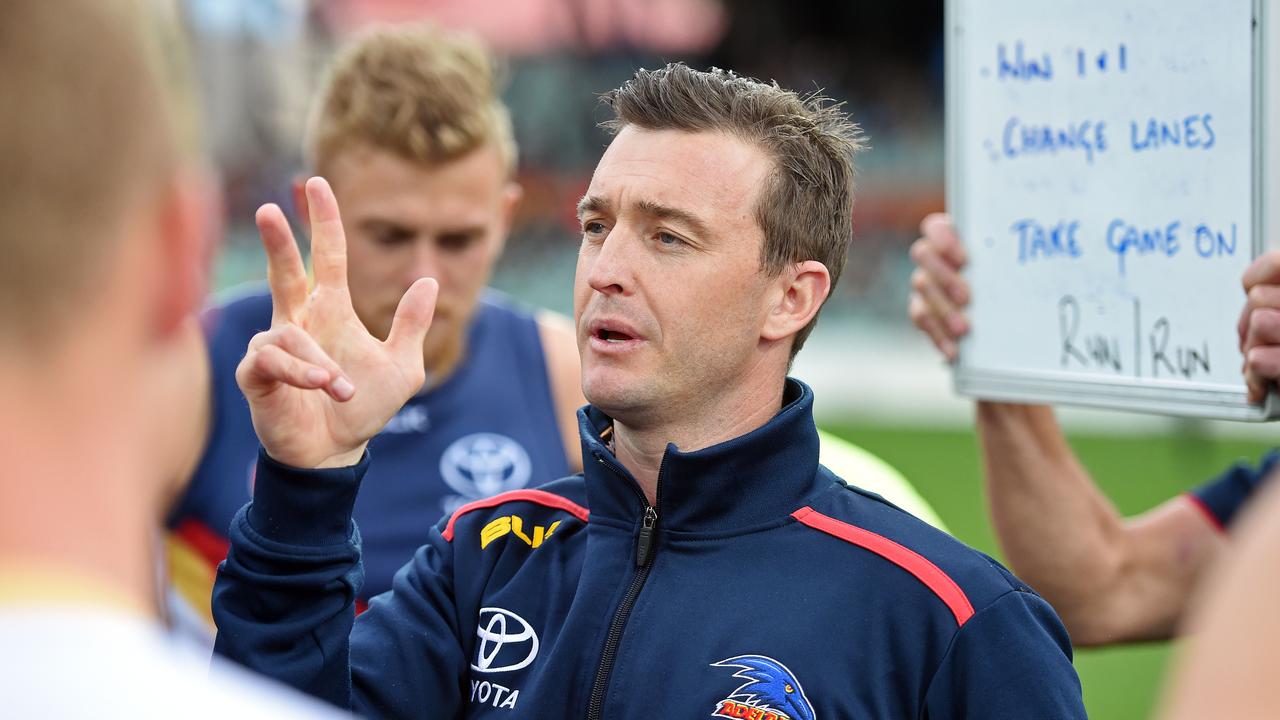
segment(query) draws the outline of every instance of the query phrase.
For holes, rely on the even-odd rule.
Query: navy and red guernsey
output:
[[[810,389],[789,379],[786,405],[769,423],[745,436],[687,454],[669,444],[659,473],[656,508],[648,505],[639,487],[602,441],[613,423],[590,405],[579,414],[586,474],[472,503],[442,521],[385,593],[357,619],[353,607],[362,579],[360,534],[350,512],[372,453],[355,467],[319,471],[287,468],[261,455],[256,497],[234,519],[229,557],[220,569],[213,599],[218,652],[300,689],[373,718],[741,718],[807,720],[846,718],[1085,718],[1068,634],[1049,605],[999,564],[878,498],[847,486],[819,464]]]
[[[1270,450],[1256,466],[1243,462],[1237,463],[1212,480],[1191,491],[1188,495],[1216,527],[1224,531],[1230,527],[1242,506],[1246,504],[1263,483],[1272,473],[1280,459],[1280,450]]]
[[[487,290],[478,304],[468,330],[466,356],[446,381],[410,399],[369,446],[379,459],[355,507],[365,538],[364,561],[366,576],[361,600],[390,589],[393,576],[427,538],[436,521],[468,502],[562,476],[569,471],[536,319],[499,293]],[[211,368],[210,430],[204,454],[185,493],[168,520],[167,548],[171,612],[184,628],[213,635],[209,601],[217,567],[227,553],[226,531],[234,515],[251,498],[258,445],[247,403],[235,382],[235,371],[253,335],[270,327],[272,311],[270,293],[258,288],[205,314],[204,322]]]

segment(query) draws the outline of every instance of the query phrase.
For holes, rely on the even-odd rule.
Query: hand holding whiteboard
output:
[[[996,399],[1073,403],[1204,416],[1258,419],[1276,414],[1273,397],[1261,407],[1247,403],[1235,325],[1244,301],[1240,278],[1266,237],[1280,237],[1272,207],[1280,209],[1276,117],[1270,110],[1279,93],[1273,43],[1278,24],[1255,0],[1225,0],[1220,3],[1151,1],[950,0],[947,21],[948,205],[968,250],[973,334],[962,343],[955,381],[958,392]]]

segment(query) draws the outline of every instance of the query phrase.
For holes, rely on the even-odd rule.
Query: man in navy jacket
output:
[[[346,291],[344,243],[336,204],[322,179],[309,181],[316,288],[311,294],[293,241],[275,213],[260,214],[276,312],[271,329],[255,338],[237,373],[263,444],[255,499],[232,522],[232,548],[213,593],[219,652],[337,704],[377,717],[452,717],[1029,718],[1085,717],[1066,632],[1048,605],[1001,566],[874,496],[849,487],[819,465],[810,389],[784,376],[842,269],[850,236],[856,128],[830,104],[718,70],[697,72],[678,64],[637,76],[608,96],[615,134],[578,209],[583,234],[575,287],[575,315],[587,406],[579,415],[585,474],[466,505],[440,524],[393,584],[355,623],[353,603],[361,583],[359,532],[350,511],[367,464],[366,442],[422,382],[420,339],[430,321],[435,282],[422,279],[406,293],[387,341],[374,340],[354,318]]]

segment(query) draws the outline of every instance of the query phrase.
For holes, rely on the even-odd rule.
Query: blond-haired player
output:
[[[351,242],[348,282],[359,321],[376,337],[386,338],[399,297],[416,277],[431,276],[441,285],[436,320],[422,347],[429,382],[400,411],[373,445],[387,468],[360,507],[370,580],[365,598],[383,592],[436,518],[466,503],[578,468],[575,411],[582,403],[573,333],[559,318],[530,312],[485,287],[503,246],[522,190],[513,180],[517,151],[508,113],[498,97],[493,59],[474,38],[428,26],[378,28],[354,40],[336,56],[314,105],[304,149],[311,169],[328,177],[344,208],[343,227]],[[207,312],[204,323],[208,362],[197,423],[186,464],[194,468],[170,515],[169,563],[176,610],[206,617],[215,568],[226,552],[225,534],[233,513],[251,494],[257,442],[233,373],[252,336],[272,323],[271,297],[263,285]],[[296,195],[299,218],[305,225],[309,210],[300,183]]]

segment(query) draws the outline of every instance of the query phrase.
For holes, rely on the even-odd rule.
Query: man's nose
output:
[[[605,294],[630,294],[633,284],[634,253],[638,242],[636,234],[621,226],[614,227],[601,244],[588,252],[592,253],[587,278],[588,284],[593,290]]]
[[[429,277],[440,280],[440,265],[439,250],[429,238],[421,238],[414,243],[409,261],[406,267],[406,276],[411,282],[422,277]]]

